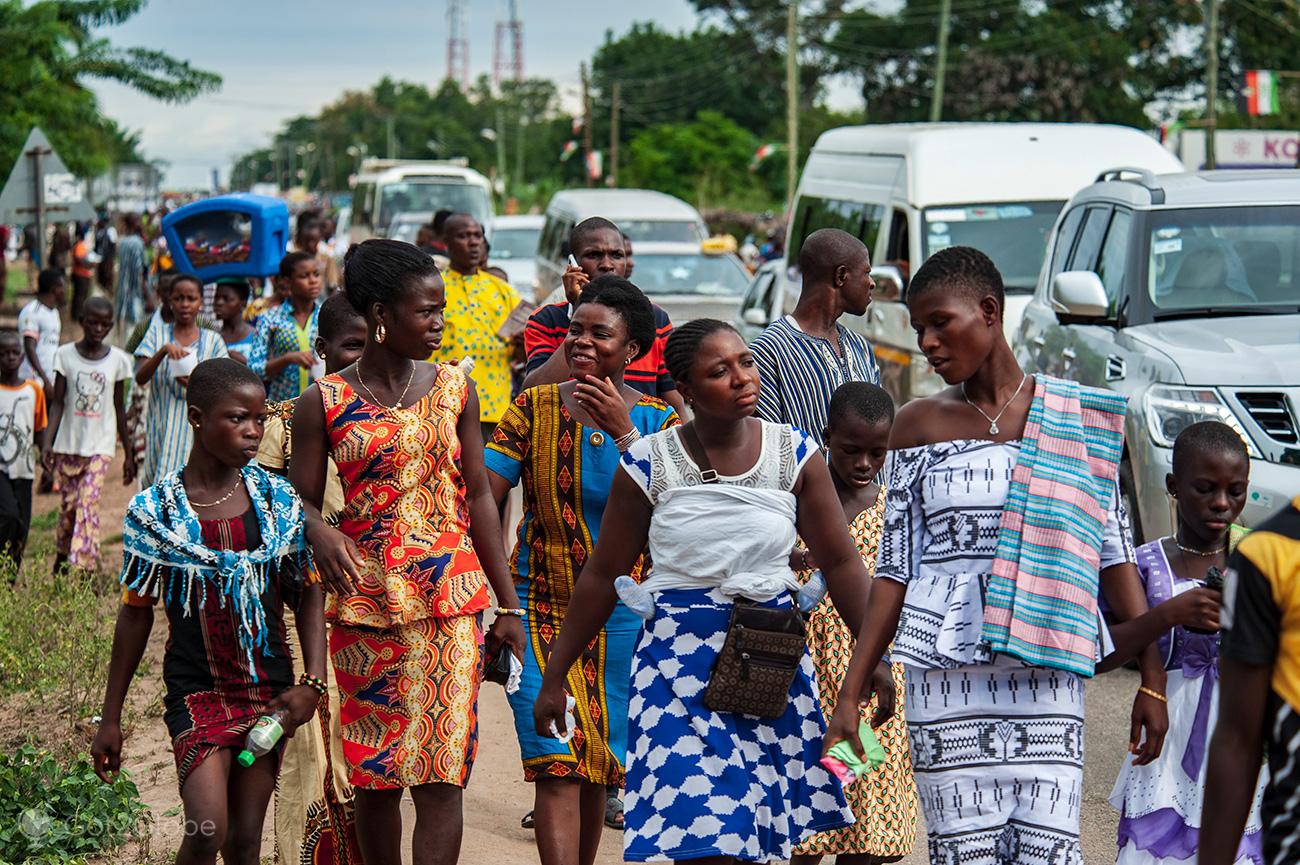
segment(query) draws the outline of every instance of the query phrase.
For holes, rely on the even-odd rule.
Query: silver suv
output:
[[[1138,537],[1155,538],[1173,531],[1174,510],[1164,491],[1173,440],[1184,427],[1199,420],[1217,419],[1234,427],[1246,441],[1251,458],[1251,486],[1243,521],[1254,526],[1300,492],[1300,171],[1227,171],[1157,176],[1142,170],[1115,169],[1073,197],[1057,221],[1037,288],[1014,343],[1024,367],[1125,393],[1130,404],[1121,481]]]

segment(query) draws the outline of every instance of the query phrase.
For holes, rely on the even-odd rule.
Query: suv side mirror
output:
[[[1096,273],[1089,271],[1068,271],[1057,274],[1052,280],[1050,296],[1055,311],[1082,318],[1097,318],[1106,316],[1109,310],[1110,302],[1100,278]]]
[[[763,309],[759,307],[750,307],[742,312],[742,318],[745,323],[752,326],[763,327],[767,327],[769,323],[767,315]]]
[[[873,267],[869,273],[876,286],[876,294],[881,300],[895,301],[900,299],[902,295],[905,281],[900,269],[893,265],[884,264]]]

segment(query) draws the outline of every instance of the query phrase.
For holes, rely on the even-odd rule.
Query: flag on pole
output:
[[[567,161],[578,149],[578,143],[576,139],[571,139],[564,144],[560,157],[560,161],[563,162]]]
[[[749,167],[750,172],[755,172],[763,162],[779,150],[783,149],[782,145],[770,143],[766,143],[758,147],[751,160]]]
[[[1271,70],[1247,70],[1246,75],[1246,82],[1245,93],[1248,115],[1253,116],[1273,115],[1280,112],[1277,84],[1277,77]]]

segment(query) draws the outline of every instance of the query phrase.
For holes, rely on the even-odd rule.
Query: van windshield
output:
[[[943,249],[955,246],[972,246],[987,254],[993,261],[1002,275],[1007,292],[1033,293],[1046,252],[1048,237],[1065,201],[1043,202],[1010,202],[934,207],[924,210],[923,252],[926,258]]]
[[[1248,206],[1155,211],[1149,217],[1147,268],[1147,287],[1157,317],[1181,315],[1209,308],[1218,313],[1258,314],[1279,311],[1295,312],[1300,306],[1300,206]]]
[[[486,225],[491,219],[491,203],[486,191],[478,186],[452,181],[424,180],[411,180],[381,185],[380,190],[380,199],[374,223],[375,227],[387,230],[392,222],[399,214],[408,213],[427,214],[427,219],[431,221],[435,212],[441,209],[471,214],[482,223]]]

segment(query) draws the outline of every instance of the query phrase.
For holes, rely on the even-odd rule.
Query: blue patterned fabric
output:
[[[850,825],[854,819],[837,781],[819,763],[825,726],[819,705],[811,659],[806,654],[792,686],[790,704],[782,717],[770,719],[707,710],[702,697],[726,635],[732,604],[716,590],[688,589],[661,592],[654,618],[647,622],[633,657],[629,733],[629,760],[625,800],[625,860],[635,862],[726,856],[753,863],[789,860],[794,845],[814,833]],[[788,596],[767,605],[789,606]]]
[[[189,614],[202,609],[209,590],[219,592],[223,603],[229,603],[238,625],[238,640],[248,659],[250,669],[255,669],[254,652],[267,653],[266,617],[260,600],[272,574],[278,570],[282,584],[299,583],[311,566],[301,501],[288,481],[253,464],[242,469],[242,477],[257,517],[261,540],[259,547],[250,551],[215,550],[204,545],[200,522],[184,491],[180,471],[170,473],[132,498],[124,520],[123,547],[124,560],[121,583],[140,595],[161,598],[170,605],[177,599]]]

